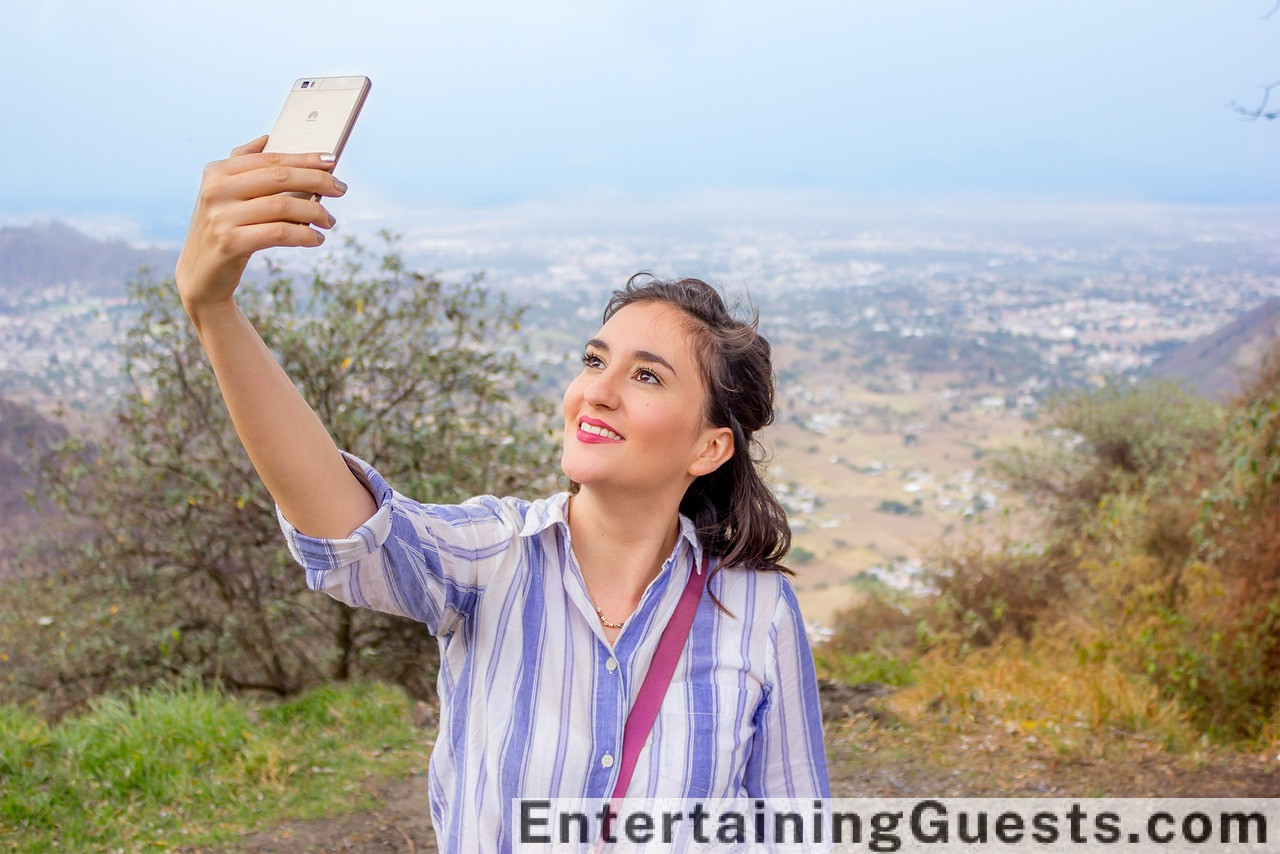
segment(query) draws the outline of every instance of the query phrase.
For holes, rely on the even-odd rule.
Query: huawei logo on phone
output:
[[[316,110],[312,110],[307,116],[306,121],[315,121],[319,116],[319,112]]]

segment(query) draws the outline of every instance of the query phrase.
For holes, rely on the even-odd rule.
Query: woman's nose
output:
[[[584,398],[588,403],[605,408],[615,408],[618,401],[618,393],[617,380],[611,371],[605,370],[593,377],[584,390]]]

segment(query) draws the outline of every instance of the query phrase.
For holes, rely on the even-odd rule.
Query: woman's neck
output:
[[[584,486],[569,502],[569,524],[574,554],[595,603],[609,618],[617,621],[630,615],[676,545],[680,533],[678,502],[655,501],[650,498],[602,496]]]

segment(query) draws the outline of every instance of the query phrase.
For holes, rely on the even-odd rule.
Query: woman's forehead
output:
[[[694,362],[694,339],[691,318],[677,307],[658,302],[645,302],[626,305],[613,314],[594,336],[611,350],[622,350],[628,353],[636,351],[649,351],[659,354],[679,366],[674,360],[689,364]]]

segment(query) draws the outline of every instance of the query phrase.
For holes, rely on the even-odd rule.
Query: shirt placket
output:
[[[594,741],[587,790],[601,797],[610,797],[621,768],[624,729],[629,709],[629,694],[626,674],[629,669],[626,665],[638,644],[638,638],[629,637],[621,649],[608,643],[596,625],[597,616],[590,604],[580,571],[572,552],[571,538],[566,524],[563,528],[562,554],[567,569],[571,568],[575,579],[573,583],[566,582],[567,593],[589,624],[596,640],[594,656],[595,678]],[[673,561],[683,560],[692,545],[687,543],[677,543],[672,555],[664,562],[663,571],[668,572]],[[640,606],[630,619],[635,619],[642,613],[658,606],[647,590]]]
[[[611,794],[621,766],[622,739],[626,721],[628,692],[625,667],[615,652],[603,644],[597,644],[595,657],[597,696],[595,742],[588,790],[605,797]]]

